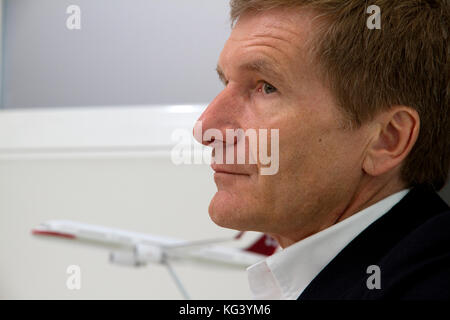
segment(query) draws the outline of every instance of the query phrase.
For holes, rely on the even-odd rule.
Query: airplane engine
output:
[[[145,263],[149,262],[154,263],[163,263],[164,261],[165,256],[162,248],[158,246],[147,245],[141,244],[139,244],[135,246],[136,254],[140,262],[145,264]]]
[[[140,266],[145,265],[145,263],[143,263],[139,260],[135,250],[117,250],[119,251],[114,251],[110,253],[109,257],[109,261],[114,264],[125,266],[139,267]]]

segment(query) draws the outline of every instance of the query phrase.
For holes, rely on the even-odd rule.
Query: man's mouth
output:
[[[251,175],[247,173],[242,171],[243,170],[236,170],[236,168],[231,168],[230,165],[225,165],[211,164],[211,168],[218,174],[227,174],[236,175],[247,176]]]

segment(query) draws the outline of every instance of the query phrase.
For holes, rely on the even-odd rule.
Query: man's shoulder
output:
[[[310,284],[301,295],[300,299],[420,299],[445,297],[450,299],[450,209],[437,193],[426,187],[415,187],[397,204],[390,211],[373,223],[362,232],[329,263]],[[371,277],[370,267],[374,267],[378,271],[381,282],[381,288],[369,288],[368,283]]]
[[[417,252],[417,253],[421,252],[424,254],[432,254],[444,250],[450,251],[450,209],[431,217],[408,234],[393,248],[389,256],[392,255],[403,255],[402,252],[406,253]]]
[[[384,219],[380,219],[380,226],[374,226],[374,231],[381,233],[384,231],[398,234],[398,236],[392,236],[386,235],[385,249],[376,262],[379,267],[382,285],[380,289],[367,290],[366,277],[361,285],[364,289],[363,298],[370,299],[433,299],[450,298],[450,208],[434,191],[421,187],[415,189]]]
[[[407,258],[409,264],[414,262],[414,257],[420,260],[428,256],[439,255],[445,252],[450,252],[450,208],[439,196],[436,192],[428,191],[428,196],[423,198],[427,201],[422,201],[419,208],[416,199],[404,199],[403,208],[391,214],[396,217],[386,223],[396,221],[396,228],[400,233],[402,229],[401,223],[406,224],[413,220],[409,227],[403,229],[404,233],[397,241],[392,243],[392,248],[386,254],[383,261],[387,263],[397,263]],[[413,193],[409,198],[415,198]]]
[[[383,281],[383,290],[367,292],[367,298],[404,299],[429,299],[450,298],[450,211],[448,210],[431,218],[411,232],[394,246],[385,256],[380,259],[379,264],[381,274]]]

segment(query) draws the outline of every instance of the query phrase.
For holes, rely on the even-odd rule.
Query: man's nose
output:
[[[214,142],[219,142],[220,139],[224,143],[226,143],[226,129],[232,129],[237,128],[237,121],[238,123],[236,108],[237,110],[237,99],[234,98],[232,92],[226,88],[212,101],[198,119],[193,130],[194,136],[196,140],[204,145],[209,145]],[[209,130],[210,134],[204,134]],[[213,134],[216,132],[221,134]]]

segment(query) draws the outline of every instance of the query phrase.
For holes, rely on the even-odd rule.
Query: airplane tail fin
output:
[[[244,249],[244,251],[252,252],[258,254],[268,256],[272,255],[278,247],[278,245],[277,241],[268,235],[264,234],[260,237],[253,243],[247,248]]]

